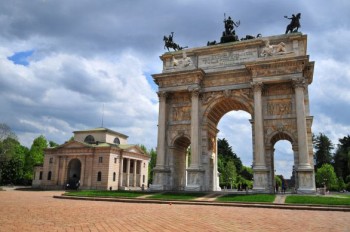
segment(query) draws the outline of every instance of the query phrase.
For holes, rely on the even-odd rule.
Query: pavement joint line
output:
[[[244,202],[245,203],[237,202],[223,202],[203,201],[195,200],[191,201],[191,200],[186,201],[176,200],[164,200],[152,199],[130,198],[115,198],[93,197],[84,197],[66,196],[60,195],[62,196],[53,196],[53,198],[59,199],[76,200],[97,201],[116,202],[135,203],[158,204],[168,204],[191,205],[218,206],[235,207],[245,207],[262,208],[279,209],[302,210],[328,211],[333,211],[350,212],[350,207],[344,206],[334,206],[312,205],[288,204],[274,203],[258,203],[248,202],[250,203]]]

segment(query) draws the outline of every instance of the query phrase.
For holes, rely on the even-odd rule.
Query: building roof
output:
[[[128,136],[124,134],[117,132],[107,128],[102,127],[98,127],[98,128],[89,129],[85,130],[74,131],[73,133],[78,133],[95,132],[108,132],[112,134],[119,135],[117,136],[122,137],[126,139],[128,138]]]

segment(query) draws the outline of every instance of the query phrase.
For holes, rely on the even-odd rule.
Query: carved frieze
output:
[[[282,75],[293,74],[302,73],[304,68],[304,61],[289,61],[287,62],[272,62],[263,64],[255,65],[249,65],[249,70],[250,70],[253,77],[273,76],[278,75]]]
[[[289,95],[293,94],[293,89],[291,83],[281,83],[277,84],[265,85],[264,92],[264,96],[270,96],[285,95]]]
[[[211,87],[227,85],[233,85],[238,84],[249,83],[251,80],[251,78],[248,72],[239,72],[235,73],[230,73],[218,75],[207,75],[203,81],[203,87]]]

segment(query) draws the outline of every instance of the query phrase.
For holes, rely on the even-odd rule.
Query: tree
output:
[[[334,146],[330,139],[325,135],[321,133],[319,135],[314,137],[314,147],[316,151],[315,150],[316,166],[316,170],[322,166],[324,164],[331,164],[333,158],[331,152],[334,147]]]
[[[346,180],[348,178],[346,177],[350,175],[350,136],[348,135],[339,140],[339,145],[338,143],[337,149],[334,155],[334,168],[336,173],[338,177],[341,177]]]
[[[236,168],[236,172],[239,173],[241,172],[243,166],[241,161],[239,157],[233,152],[232,148],[229,144],[227,140],[225,138],[221,139],[218,139],[218,154],[219,158],[221,155],[224,160],[224,163],[226,163],[230,160],[233,160],[234,163]]]
[[[152,184],[153,182],[153,172],[154,174],[153,170],[156,165],[157,155],[156,151],[153,149],[151,149],[150,153],[149,153],[151,157],[148,168],[148,184]]]
[[[12,138],[17,140],[17,138],[14,132],[13,133],[11,129],[7,124],[1,123],[0,124],[0,141],[2,141],[6,139],[7,138]]]
[[[226,164],[224,169],[222,173],[221,174],[223,183],[226,186],[232,186],[232,184],[235,180],[236,181],[237,174],[235,165],[233,161],[234,160],[229,160]]]
[[[49,141],[49,147],[52,147],[50,148],[55,147],[59,146],[59,144],[58,144],[53,141]]]
[[[328,164],[323,164],[316,172],[315,179],[316,177],[316,182],[317,186],[322,187],[325,185],[328,189],[336,185],[337,183],[337,178],[332,165]]]
[[[44,158],[44,149],[48,148],[48,143],[44,136],[42,135],[36,138],[35,138],[30,149],[28,154],[25,158],[25,168],[24,166],[25,177],[28,181],[33,179],[33,170],[34,166],[38,165],[43,164]]]

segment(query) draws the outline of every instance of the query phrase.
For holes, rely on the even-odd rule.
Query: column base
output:
[[[197,168],[188,168],[187,171],[187,184],[185,188],[185,191],[204,191],[203,185],[204,181],[204,170]]]
[[[270,191],[268,187],[268,168],[267,170],[266,166],[254,166],[253,169],[254,175],[253,188],[253,192],[262,192],[266,193]]]
[[[170,170],[165,169],[157,167],[152,171],[154,171],[153,180],[153,184],[150,185],[150,190],[153,191],[159,191],[170,190],[169,175],[170,177]]]

